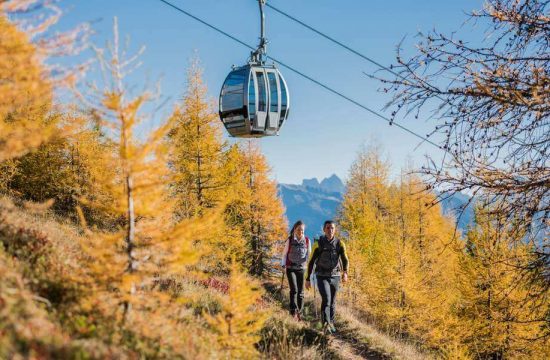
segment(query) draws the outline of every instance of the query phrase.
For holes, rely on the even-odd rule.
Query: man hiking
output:
[[[319,292],[322,298],[321,311],[322,321],[325,331],[331,333],[335,333],[334,321],[335,313],[335,301],[341,277],[343,282],[347,282],[348,260],[345,244],[339,239],[335,237],[336,226],[334,221],[328,220],[324,222],[323,230],[325,235],[321,237],[314,245],[312,251],[312,256],[308,264],[308,269],[306,279],[306,289],[311,287],[310,279],[314,266]]]

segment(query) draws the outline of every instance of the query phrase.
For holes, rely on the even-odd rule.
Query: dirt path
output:
[[[351,359],[349,360],[364,359],[376,360],[385,359],[391,359],[391,357],[386,356],[375,351],[370,349],[360,349],[356,347],[355,341],[350,342],[348,339],[344,339],[339,336],[337,336],[331,341],[329,346],[332,352],[342,359]]]
[[[361,334],[361,329],[342,317],[338,317],[337,326],[337,333],[333,335],[326,335],[322,332],[322,328],[319,319],[319,313],[320,299],[317,293],[314,299],[313,292],[307,291],[304,301],[304,322],[310,330],[316,333],[316,337],[319,342],[319,353],[323,359],[349,359],[353,360],[358,359],[381,360],[393,359],[393,357],[387,354],[383,350],[373,348],[366,337]],[[288,306],[288,289],[286,286],[281,293],[280,284],[273,282],[266,282],[264,285],[269,295],[281,305],[283,312]]]
[[[341,320],[338,324],[338,330],[336,334],[332,336],[329,347],[342,359],[358,359],[381,360],[392,359],[392,357],[386,354],[372,348],[368,342],[362,341],[361,336],[358,329],[350,326],[348,322],[344,323]]]

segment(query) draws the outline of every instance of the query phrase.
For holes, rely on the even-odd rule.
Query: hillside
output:
[[[124,357],[127,352],[120,348],[111,346],[106,341],[88,336],[92,325],[84,314],[73,314],[75,304],[84,293],[81,281],[83,270],[79,265],[81,258],[81,251],[78,244],[80,236],[76,230],[70,226],[49,220],[42,215],[18,208],[8,198],[0,198],[0,296],[2,300],[0,310],[0,326],[2,333],[0,340],[0,358],[11,358],[17,354],[26,358],[74,358],[82,355],[95,358],[108,357]]]
[[[169,278],[159,277],[158,285],[142,290],[157,298],[160,290],[166,298],[160,308],[134,308],[132,316],[123,320],[118,316],[120,308],[115,293],[102,293],[93,283],[98,280],[91,277],[94,264],[85,255],[85,244],[90,242],[78,227],[61,219],[37,205],[16,206],[9,198],[0,198],[0,321],[0,359],[20,358],[35,359],[120,359],[153,358],[178,359],[222,358],[224,352],[217,344],[215,331],[206,320],[204,312],[212,313],[220,310],[223,294],[219,288],[194,278],[173,277]]]
[[[188,283],[180,282],[180,295],[193,294],[181,307],[183,313],[178,316],[185,320],[187,338],[185,352],[171,346],[169,340],[160,343],[150,334],[143,333],[138,329],[127,329],[124,337],[113,336],[109,329],[113,326],[112,319],[93,306],[88,308],[84,300],[90,295],[85,287],[86,273],[81,245],[83,236],[73,224],[62,222],[32,205],[26,207],[16,206],[9,198],[1,198],[0,203],[0,319],[0,358],[11,358],[17,354],[26,358],[55,359],[130,359],[146,354],[150,358],[171,358],[202,359],[209,353],[208,358],[226,358],[217,352],[212,331],[204,321],[201,313],[217,307],[220,283],[212,282],[206,286],[199,286],[200,282]],[[306,292],[307,322],[297,323],[287,313],[287,284],[282,295],[276,281],[264,281],[266,293],[264,300],[272,313],[260,333],[258,346],[263,358],[281,359],[397,359],[422,358],[413,347],[392,339],[356,317],[351,308],[343,306],[338,322],[342,330],[341,335],[330,340],[318,328],[315,306],[319,306],[319,299],[310,292]],[[165,316],[171,316],[169,309],[164,308]],[[190,325],[194,330],[189,333]]]

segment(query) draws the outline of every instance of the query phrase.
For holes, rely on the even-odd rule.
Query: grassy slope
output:
[[[83,312],[80,303],[84,291],[81,279],[85,275],[81,265],[82,255],[79,232],[73,225],[64,223],[40,212],[15,206],[9,199],[0,198],[0,358],[10,358],[17,354],[27,358],[82,358],[121,359],[138,357],[139,348],[113,340],[108,335],[109,319],[103,319],[93,312]],[[262,357],[272,359],[426,359],[412,347],[391,339],[362,322],[348,307],[339,305],[339,335],[329,338],[320,331],[315,315],[314,299],[311,291],[306,294],[306,321],[297,324],[286,312],[288,288],[284,288],[284,297],[279,290],[279,284],[266,282],[266,298],[271,304],[273,314],[264,327],[259,347]],[[198,300],[189,311],[194,312],[200,322],[200,313],[216,307],[217,290],[186,284],[183,293],[192,292]],[[205,355],[204,346],[198,352],[186,354],[185,358],[218,358],[215,351]],[[206,327],[199,328],[195,324],[191,332],[201,332],[202,339],[207,339],[212,335]],[[171,357],[169,352],[164,352],[164,357]],[[321,303],[317,295],[317,306]],[[148,357],[157,357],[154,353]]]
[[[29,358],[125,358],[126,353],[95,339],[75,335],[76,330],[66,331],[66,321],[60,321],[63,317],[67,320],[73,304],[77,302],[80,290],[77,282],[72,280],[79,274],[78,261],[80,254],[75,237],[79,236],[70,226],[46,219],[30,211],[17,208],[9,199],[0,198],[0,334],[0,358],[12,358],[17,354]]]
[[[182,359],[217,358],[221,357],[215,342],[215,335],[201,317],[202,308],[209,306],[208,302],[217,302],[216,290],[184,283],[184,291],[191,292],[198,300],[186,307],[177,302],[159,312],[137,313],[137,318],[154,314],[154,318],[143,319],[149,323],[145,326],[121,326],[116,317],[95,306],[97,301],[87,287],[90,281],[81,245],[84,238],[75,226],[39,209],[34,205],[27,207],[16,206],[9,198],[0,197],[0,359],[18,357],[37,359],[126,359],[151,358]],[[173,328],[174,321],[167,323],[176,316],[179,321]]]

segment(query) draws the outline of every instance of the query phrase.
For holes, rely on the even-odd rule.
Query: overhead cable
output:
[[[273,6],[266,2],[265,5],[284,16],[299,24],[324,38],[345,49],[355,55],[379,67],[379,69],[384,70],[403,80],[407,81],[407,78],[399,73],[395,71],[390,67],[384,65],[380,63],[368,56],[335,39],[321,31],[316,29],[300,20],[285,12]],[[367,73],[368,72],[363,71],[363,74],[371,78],[374,76]],[[441,100],[446,101],[440,96],[435,94],[435,97]]]
[[[419,134],[398,123],[393,120],[366,106],[338,91],[295,68],[277,59],[270,56],[266,57],[298,75],[308,80],[330,92],[346,100],[392,125],[393,125],[426,142],[438,148],[444,150],[441,146],[432,141],[426,137]],[[199,22],[225,36],[246,47],[251,50],[255,50],[255,48],[234,36],[207,22],[166,0],[159,0],[173,9]]]
[[[273,6],[266,2],[266,6],[297,23],[319,35],[343,48],[367,61],[377,66],[382,69],[387,71],[398,77],[404,78],[402,76],[390,68],[363,54],[355,50],[347,45],[316,29],[300,20],[285,12]]]

